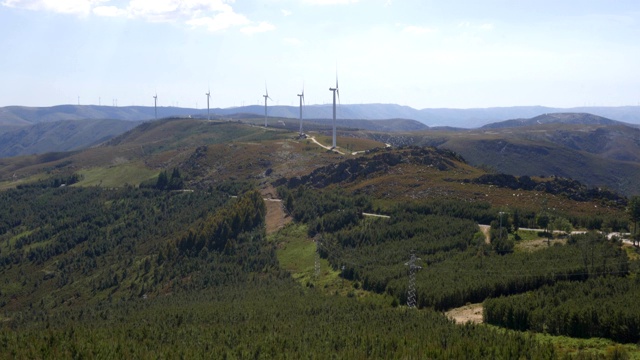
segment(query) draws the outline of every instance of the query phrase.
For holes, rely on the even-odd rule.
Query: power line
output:
[[[407,306],[410,308],[416,308],[417,303],[416,298],[416,271],[422,269],[422,266],[416,265],[416,261],[421,259],[417,258],[413,250],[411,253],[409,262],[405,263],[406,266],[409,266],[409,282],[407,296]]]

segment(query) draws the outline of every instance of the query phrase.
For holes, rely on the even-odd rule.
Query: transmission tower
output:
[[[415,253],[412,250],[409,262],[405,263],[406,266],[409,266],[409,281],[407,297],[407,306],[410,308],[415,308],[417,304],[416,297],[416,271],[422,269],[422,266],[416,265],[416,261],[421,260],[421,259],[416,257]]]

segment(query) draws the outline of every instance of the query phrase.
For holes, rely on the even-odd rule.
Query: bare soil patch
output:
[[[276,190],[270,186],[261,191],[265,199],[265,201],[267,212],[265,221],[267,234],[270,234],[276,232],[292,221],[292,218],[285,213],[282,202],[275,198]]]
[[[471,304],[449,310],[445,314],[448,318],[454,320],[457,324],[474,323],[483,323],[483,308],[481,303],[476,304]]]
[[[485,242],[486,244],[490,244],[490,228],[492,228],[488,225],[478,225],[480,229],[485,236]]]

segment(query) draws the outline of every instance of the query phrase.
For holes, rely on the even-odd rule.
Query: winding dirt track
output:
[[[328,146],[326,146],[318,142],[315,138],[316,137],[309,137],[310,140],[319,146],[327,150],[333,151],[338,153],[342,155],[344,155],[344,153],[340,151],[335,148],[332,148]]]

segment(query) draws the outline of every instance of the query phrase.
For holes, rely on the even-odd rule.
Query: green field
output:
[[[149,169],[141,165],[133,163],[117,165],[107,167],[99,167],[81,170],[78,172],[82,177],[80,181],[73,186],[89,186],[114,187],[119,187],[127,185],[137,185],[146,180],[151,179],[158,175],[159,171]]]

